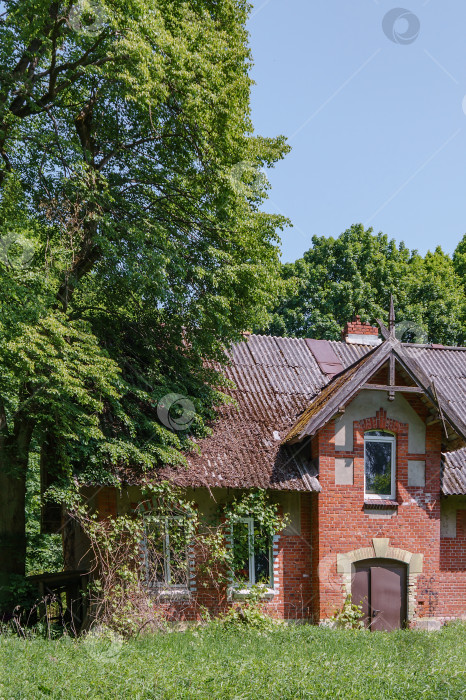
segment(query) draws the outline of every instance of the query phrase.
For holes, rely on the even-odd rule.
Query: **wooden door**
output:
[[[361,606],[363,613],[364,624],[369,627],[371,620],[371,616],[369,599],[370,595],[370,566],[358,566],[354,574],[352,581],[352,602],[357,605]]]
[[[362,607],[365,624],[373,631],[388,631],[402,627],[406,620],[406,566],[389,560],[367,560],[357,565],[352,584],[352,602]]]

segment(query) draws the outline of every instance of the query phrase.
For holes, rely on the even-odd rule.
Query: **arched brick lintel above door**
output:
[[[407,610],[407,618],[409,622],[413,619],[415,612],[417,576],[423,572],[423,555],[398,548],[390,546],[390,540],[387,538],[372,538],[372,546],[362,548],[343,553],[337,553],[337,572],[342,575],[345,595],[351,595],[352,579],[354,572],[354,564],[360,561],[371,559],[390,559],[406,564],[408,573]]]

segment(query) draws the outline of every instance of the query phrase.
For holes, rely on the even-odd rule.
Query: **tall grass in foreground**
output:
[[[0,637],[0,699],[37,700],[44,698],[82,699],[107,698],[154,699],[228,699],[355,698],[359,700],[420,698],[431,699],[464,698],[466,694],[466,625],[453,624],[436,633],[401,631],[389,634],[358,631],[338,631],[302,625],[284,626],[268,632],[238,628],[225,630],[218,626],[147,636],[125,642],[116,637],[105,640],[93,636],[77,641],[67,638],[51,641],[41,639],[23,640],[12,637]]]

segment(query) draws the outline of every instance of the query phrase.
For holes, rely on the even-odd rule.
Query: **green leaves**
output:
[[[415,251],[408,250],[403,243],[398,246],[381,233],[373,234],[372,229],[364,230],[363,225],[354,225],[337,238],[313,237],[313,246],[300,260],[282,267],[282,276],[285,286],[280,303],[275,307],[274,320],[269,329],[272,333],[319,338],[338,339],[344,324],[357,314],[365,321],[375,322],[378,317],[387,320],[390,296],[394,296],[397,322],[407,329],[407,340],[448,344],[461,344],[466,337],[465,299],[461,281],[454,269],[461,270],[461,252],[455,253],[455,262],[438,247],[433,253],[428,252],[424,258]],[[411,338],[414,327],[416,337]]]
[[[57,640],[36,639],[22,640],[12,636],[4,636],[0,642],[5,667],[10,670],[9,677],[0,678],[0,693],[7,697],[32,697],[42,700],[57,695],[57,687],[65,698],[100,697],[104,700],[123,697],[133,700],[141,698],[175,698],[179,700],[203,700],[208,697],[230,699],[239,698],[296,698],[327,699],[355,697],[361,700],[377,700],[459,698],[464,694],[464,669],[466,660],[464,624],[447,625],[441,632],[400,631],[388,634],[359,633],[352,630],[328,630],[314,625],[290,624],[278,626],[273,630],[249,629],[247,625],[233,625],[229,629],[216,625],[165,634],[142,635],[122,645],[117,637],[112,645],[103,638],[86,639],[76,642],[67,637]]]
[[[143,480],[163,464],[186,466],[184,451],[198,448],[194,440],[208,433],[218,405],[225,401],[225,382],[217,368],[225,358],[225,347],[255,325],[265,324],[280,287],[278,231],[287,221],[262,210],[268,184],[265,176],[255,177],[262,167],[270,167],[288,151],[283,138],[254,137],[249,104],[251,59],[245,24],[249,7],[241,0],[181,2],[146,0],[54,3],[49,0],[7,0],[0,28],[0,237],[0,367],[0,477],[9,480],[2,492],[16,493],[15,517],[0,523],[5,530],[22,529],[24,481],[30,450],[48,451],[47,468],[66,483],[73,477],[85,483],[115,483],[120,479]],[[160,420],[160,404],[174,393],[193,408],[186,424]],[[241,188],[236,174],[241,163],[252,164]]]

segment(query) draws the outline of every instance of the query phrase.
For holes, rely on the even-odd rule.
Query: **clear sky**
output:
[[[256,132],[268,136],[286,134],[293,151],[268,174],[272,187],[266,210],[283,213],[291,219],[294,227],[283,232],[283,261],[293,261],[311,246],[312,235],[337,236],[352,224],[361,222],[424,253],[438,245],[451,254],[466,231],[466,8],[465,0],[399,0],[400,5],[390,0],[255,0],[248,27],[255,64],[251,75],[256,82],[252,95],[252,114]],[[385,35],[382,25],[384,15],[397,6],[410,12],[393,21],[388,17]]]

